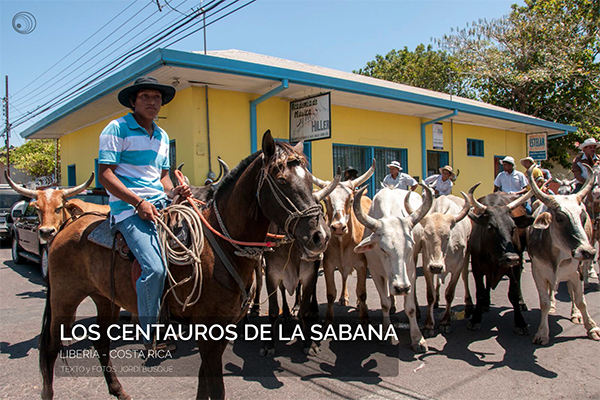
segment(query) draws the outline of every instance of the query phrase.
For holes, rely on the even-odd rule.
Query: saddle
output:
[[[88,240],[95,244],[108,249],[113,250],[113,242],[116,238],[115,248],[114,251],[117,251],[120,256],[133,262],[132,266],[131,277],[134,288],[136,287],[136,283],[142,273],[141,266],[129,248],[125,240],[120,232],[118,232],[113,236],[111,229],[109,220],[106,219],[92,231],[88,237]]]

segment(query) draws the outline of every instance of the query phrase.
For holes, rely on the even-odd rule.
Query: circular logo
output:
[[[37,23],[35,17],[31,13],[27,12],[19,12],[13,17],[12,21],[12,25],[15,31],[21,34],[28,34],[32,32],[36,27]]]

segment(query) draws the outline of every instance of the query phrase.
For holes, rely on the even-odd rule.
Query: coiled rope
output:
[[[168,267],[167,270],[170,286],[163,296],[162,303],[164,306],[166,297],[172,290],[174,298],[181,307],[184,312],[187,306],[192,306],[198,302],[201,296],[203,280],[201,261],[199,258],[203,250],[204,240],[204,234],[202,230],[202,224],[199,215],[191,208],[183,202],[182,204],[172,205],[167,207],[161,211],[161,217],[155,219],[158,222],[157,229],[162,249],[162,254],[165,265],[171,264],[180,266],[187,265],[192,265],[192,274],[180,281],[176,281]],[[189,228],[190,248],[186,247],[177,237],[168,226],[175,224],[180,224]],[[193,280],[193,287],[187,297],[184,301],[180,300],[174,289],[182,285]],[[172,239],[177,245],[175,248],[171,246],[172,242],[168,239]]]

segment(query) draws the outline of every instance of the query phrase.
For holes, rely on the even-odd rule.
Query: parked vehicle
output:
[[[10,211],[13,204],[25,198],[16,192],[6,184],[0,184],[0,241],[10,240],[13,221]]]
[[[15,263],[22,263],[28,260],[40,265],[42,276],[46,281],[48,273],[48,243],[40,243],[38,235],[39,218],[36,210],[32,203],[35,199],[27,199],[27,200],[16,203],[11,210],[11,215],[14,220],[12,228],[12,258]],[[78,198],[87,202],[98,204],[108,205],[108,195],[104,189],[90,189],[72,198]]]

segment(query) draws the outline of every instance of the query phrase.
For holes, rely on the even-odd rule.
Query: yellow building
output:
[[[509,154],[517,160],[527,155],[527,134],[544,132],[551,138],[575,131],[574,127],[558,124],[483,103],[436,92],[297,62],[234,50],[211,52],[207,55],[164,49],[157,49],[76,98],[21,134],[28,139],[51,138],[60,139],[62,185],[83,183],[97,166],[99,134],[108,122],[129,112],[117,102],[117,93],[141,75],[152,75],[162,83],[174,85],[178,91],[175,99],[161,110],[157,123],[167,131],[171,140],[171,166],[185,162],[184,172],[194,185],[199,185],[218,168],[217,155],[232,167],[252,152],[259,150],[262,134],[269,128],[275,138],[290,140],[291,102],[329,93],[329,112],[326,124],[330,137],[305,143],[305,152],[310,161],[313,173],[323,179],[331,179],[338,164],[343,169],[351,165],[363,173],[375,158],[377,162],[376,176],[371,180],[369,193],[373,193],[387,172],[385,165],[394,159],[400,161],[406,173],[422,179],[448,164],[460,173],[454,189],[455,195],[481,181],[480,195],[492,192],[494,175],[501,169],[498,160]]]

